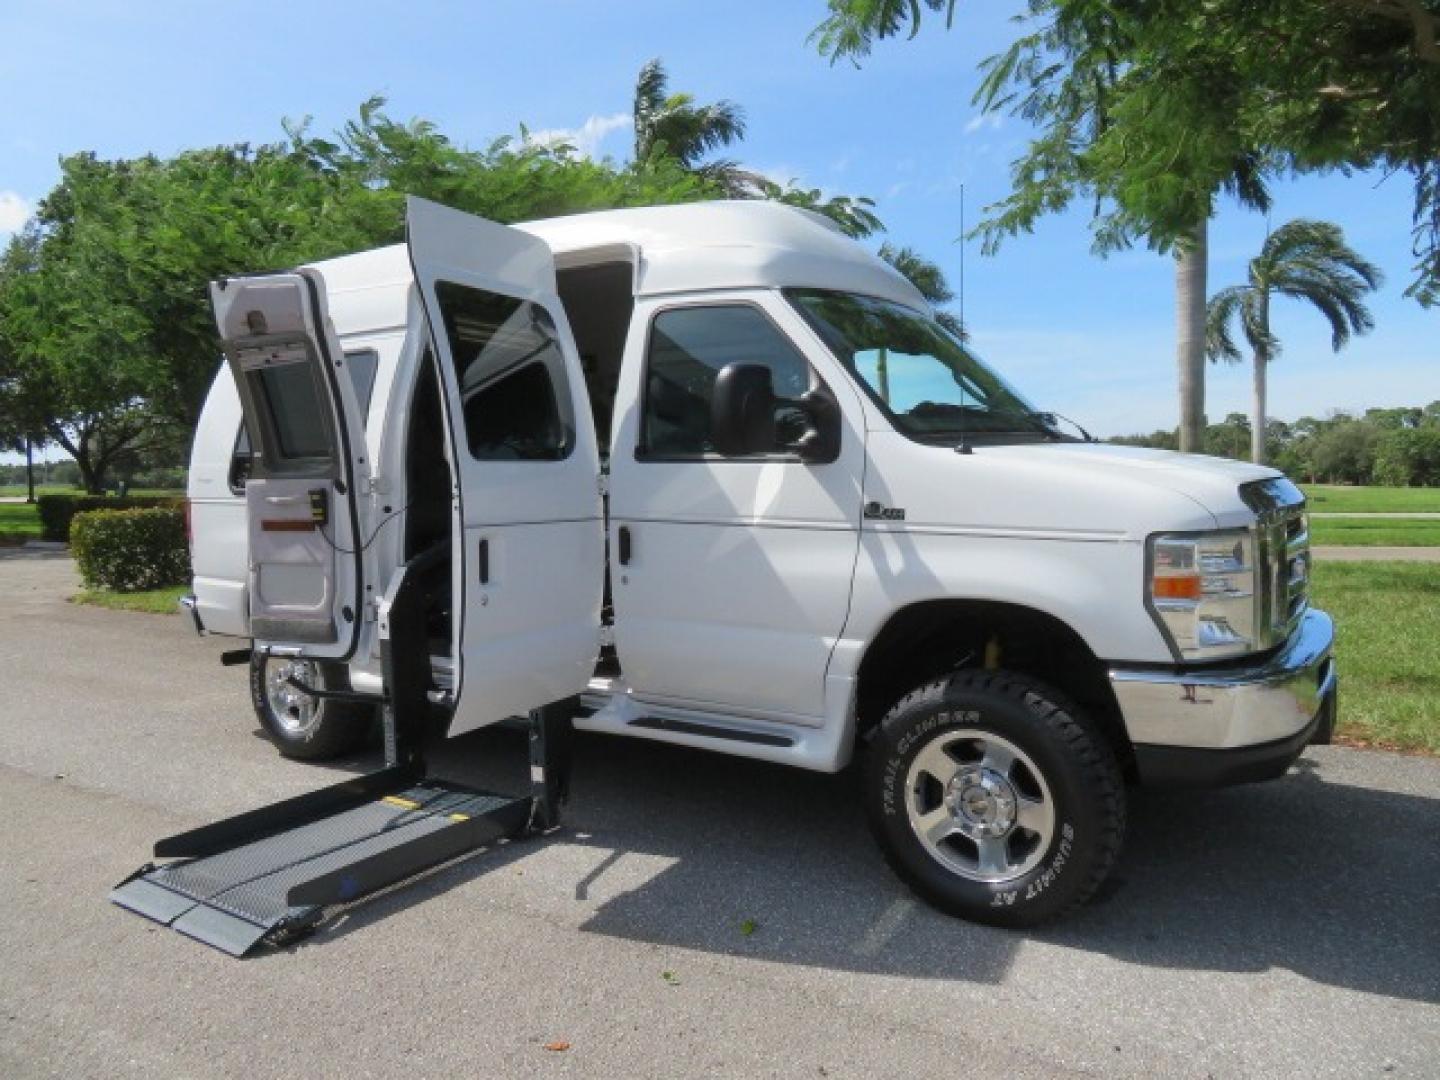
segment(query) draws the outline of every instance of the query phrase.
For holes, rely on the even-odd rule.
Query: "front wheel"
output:
[[[1076,707],[1035,679],[1000,671],[962,670],[919,688],[897,703],[882,721],[869,749],[865,787],[868,818],[888,863],[913,890],[939,909],[977,922],[1024,928],[1053,918],[1088,899],[1107,877],[1119,853],[1126,821],[1121,772],[1104,737]]]
[[[360,703],[319,699],[300,690],[296,683],[318,689],[349,690],[349,681],[343,666],[301,659],[256,655],[251,656],[250,687],[253,707],[266,734],[283,756],[301,760],[324,760],[336,757],[358,748],[368,737],[373,727],[374,708]]]

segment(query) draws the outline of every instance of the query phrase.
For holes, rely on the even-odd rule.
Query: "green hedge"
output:
[[[75,515],[70,532],[70,540],[80,573],[87,587],[129,592],[183,585],[189,580],[190,566],[183,510],[173,507],[162,508],[88,511]]]
[[[48,541],[69,542],[72,519],[79,513],[101,510],[116,510],[179,506],[178,498],[153,496],[120,498],[116,497],[60,494],[40,495],[36,501],[42,528],[42,539]]]

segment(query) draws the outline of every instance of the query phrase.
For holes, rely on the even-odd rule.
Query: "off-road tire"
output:
[[[918,895],[940,910],[972,921],[1013,928],[1032,926],[1058,917],[1090,898],[1109,875],[1122,846],[1126,810],[1123,778],[1110,744],[1077,706],[1038,680],[1010,672],[966,669],[921,686],[895,704],[875,730],[867,748],[862,782],[868,819],[888,864]],[[931,785],[929,797],[933,802],[936,782],[915,759],[928,748],[951,747],[947,757],[977,752],[987,732],[1023,753],[1017,781],[1040,791],[1029,770],[1035,768],[1052,805],[1050,836],[1042,843],[1043,831],[1020,831],[1014,841],[1034,864],[1013,878],[996,881],[969,877],[941,861],[958,862],[977,843],[953,833],[934,845],[940,854],[932,853],[907,807],[925,803],[919,785]],[[914,792],[910,790],[912,767],[923,770]],[[952,792],[956,806],[965,801],[954,785],[938,789]],[[972,743],[965,737],[972,728],[982,738]]]

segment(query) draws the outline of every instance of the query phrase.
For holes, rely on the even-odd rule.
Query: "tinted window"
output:
[[[326,420],[328,409],[316,384],[312,364],[304,362],[274,364],[257,371],[252,376],[258,380],[271,419],[280,457],[287,459],[305,459],[326,458],[330,456],[329,426]]]
[[[345,364],[355,393],[363,424],[367,419],[373,393],[378,363],[378,355],[374,349],[364,349],[344,353]]]
[[[759,309],[746,305],[717,305],[668,310],[657,315],[652,326],[647,363],[641,449],[655,457],[700,456],[715,451],[710,431],[711,396],[719,370],[733,363],[758,364],[770,368],[776,397],[797,399],[811,387],[809,365],[790,341]],[[777,411],[777,452],[786,452],[805,432],[805,422],[798,409],[782,405]]]
[[[252,471],[254,454],[248,428],[242,419],[236,438],[228,474],[228,484],[233,493],[239,494],[243,492]]]
[[[573,421],[562,353],[554,322],[543,306],[449,282],[438,282],[435,289],[455,366],[468,446],[473,457],[483,460],[555,460],[567,456],[573,441]]]

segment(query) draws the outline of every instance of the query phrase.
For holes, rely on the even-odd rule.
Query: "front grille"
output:
[[[1306,611],[1309,601],[1310,560],[1308,527],[1303,493],[1284,477],[1242,485],[1240,489],[1242,500],[1256,513],[1258,594],[1257,599],[1257,649],[1269,649],[1287,640]]]

